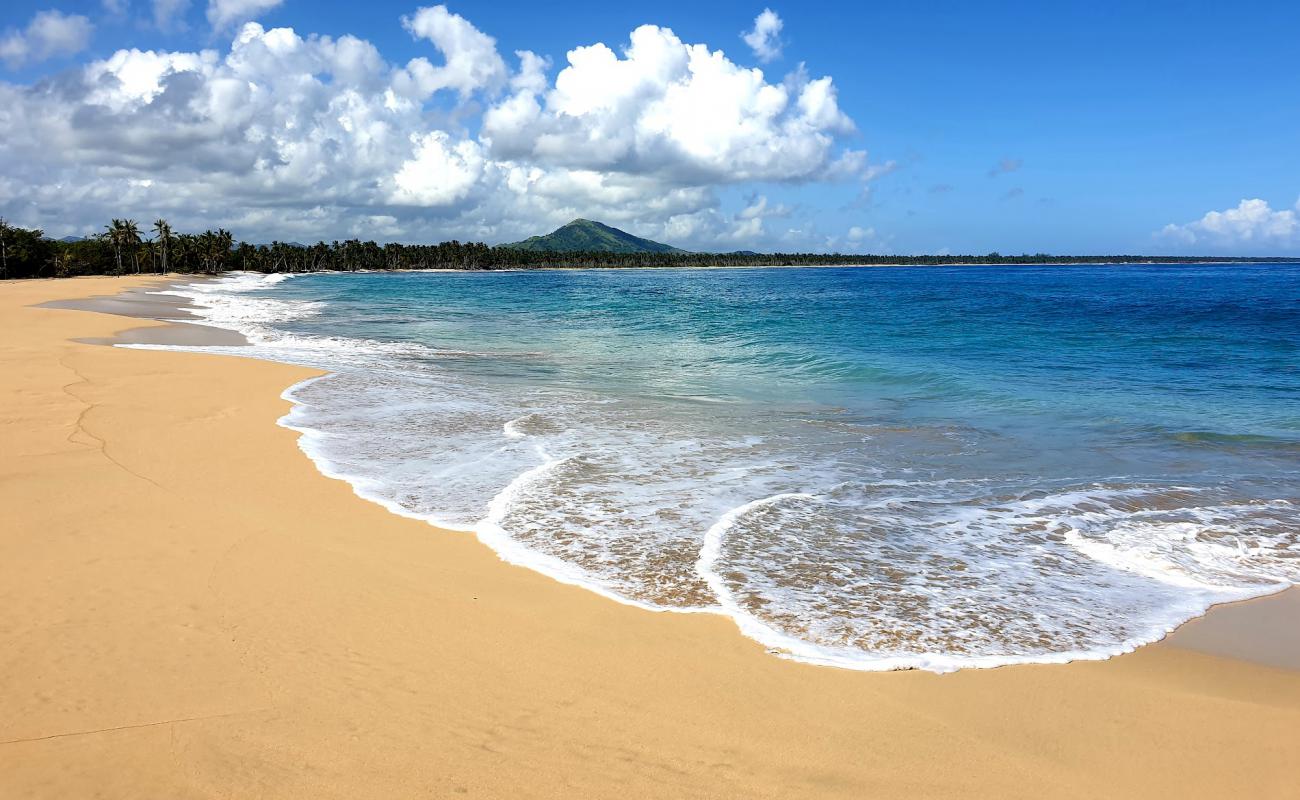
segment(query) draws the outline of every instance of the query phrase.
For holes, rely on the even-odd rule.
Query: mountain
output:
[[[686,251],[664,244],[641,238],[599,222],[583,219],[577,219],[546,235],[531,237],[523,241],[505,245],[504,247],[531,251],[562,252],[588,251],[616,253],[682,253]]]

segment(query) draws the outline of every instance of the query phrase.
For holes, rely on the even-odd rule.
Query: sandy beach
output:
[[[313,373],[306,369],[235,357],[113,348],[96,344],[124,329],[165,328],[164,323],[37,304],[120,293],[159,280],[139,277],[0,283],[0,505],[0,798],[378,797],[859,798],[1296,797],[1300,778],[1300,681],[1296,592],[1216,610],[1163,642],[1108,661],[934,673],[862,673],[798,664],[769,655],[722,616],[648,613],[502,562],[469,534],[440,531],[358,499],[347,484],[321,476],[297,447],[295,433],[274,424],[288,410],[280,392]]]

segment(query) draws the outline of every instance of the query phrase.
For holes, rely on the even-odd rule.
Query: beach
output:
[[[304,368],[228,356],[121,349],[96,344],[124,329],[166,327],[161,323],[36,304],[120,292],[159,280],[139,277],[0,283],[2,415],[0,495],[7,516],[0,537],[0,796],[9,797],[1012,797],[1292,797],[1300,777],[1300,674],[1291,657],[1266,646],[1289,632],[1211,629],[1218,609],[1165,642],[1105,661],[961,671],[861,673],[775,658],[720,615],[651,613],[504,563],[472,536],[400,517],[356,497],[349,484],[322,476],[278,421],[290,408],[280,393],[315,373]],[[1294,591],[1253,603],[1294,627]],[[1249,612],[1249,603],[1223,608],[1227,620]]]

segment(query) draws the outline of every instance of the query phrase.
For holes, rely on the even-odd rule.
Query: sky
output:
[[[8,0],[0,24],[0,217],[57,237],[99,231],[110,218],[167,219],[181,232],[226,226],[243,240],[515,241],[584,216],[687,249],[901,253],[1300,255],[1300,2],[822,2],[493,3],[311,2],[304,0]]]

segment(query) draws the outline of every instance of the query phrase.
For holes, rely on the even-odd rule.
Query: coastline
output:
[[[959,262],[938,264],[878,263],[814,264],[770,264],[750,265],[706,264],[679,266],[622,266],[554,265],[530,267],[370,269],[344,270],[319,270],[304,272],[279,272],[266,274],[304,275],[314,274],[417,273],[481,273],[559,271],[665,271],[682,270],[853,269],[884,269],[997,267],[1009,269],[1055,267],[1119,266],[1141,267],[1191,265],[1202,266],[1220,266],[1263,265],[1277,263],[1295,263],[1295,259],[1264,257],[1255,260],[1221,261],[1190,258],[1173,261],[1123,261],[1113,262],[1075,261],[1044,263]]]
[[[279,393],[314,371],[250,359],[98,347],[72,341],[165,324],[28,306],[80,294],[105,294],[158,281],[158,277],[0,284],[6,351],[2,500],[19,521],[0,541],[13,577],[1,583],[0,626],[7,656],[0,667],[0,706],[16,711],[0,722],[0,789],[17,794],[401,796],[466,792],[500,796],[860,796],[880,793],[925,796],[1283,796],[1293,782],[1300,709],[1300,673],[1161,644],[1107,661],[956,673],[855,673],[776,660],[717,616],[653,614],[614,603],[502,562],[469,535],[438,531],[356,499],[347,484],[322,477],[296,447],[296,434],[273,424],[287,408]]]
[[[1053,659],[1014,661],[1009,663],[1067,663],[1078,661],[1104,661],[1148,646],[1177,647],[1300,671],[1300,629],[1286,623],[1300,613],[1300,591],[1293,589],[1215,604],[1151,640],[1135,641],[1113,653],[1062,653]],[[193,347],[248,346],[244,335],[205,320],[185,293],[169,293],[175,287],[215,281],[222,276],[161,276],[151,284],[115,294],[42,303],[42,307],[100,312],[166,323],[165,327],[129,328],[104,339],[78,340],[99,345],[152,345]],[[666,609],[632,600],[574,576],[562,565],[551,566],[548,558],[538,563],[536,556],[495,531],[477,531],[478,539],[506,562],[538,572],[548,578],[582,588],[606,599],[647,610],[683,613],[715,613],[706,609]],[[799,652],[803,644],[768,628],[749,616],[715,612],[733,620],[744,634],[765,647],[801,662],[866,671],[889,671],[890,667],[846,663],[832,654]],[[411,519],[431,521],[362,490],[351,477],[335,472],[327,461],[312,453],[311,441],[316,432],[290,424],[291,414],[278,423],[300,434],[299,446],[324,476],[349,482],[359,498]],[[951,669],[991,669],[1008,663],[971,663]],[[291,400],[295,389],[312,381],[314,377],[288,387],[281,397]],[[473,533],[473,528],[454,528],[458,531]],[[455,272],[442,269],[412,272]],[[923,667],[892,667],[896,669],[927,669]]]

